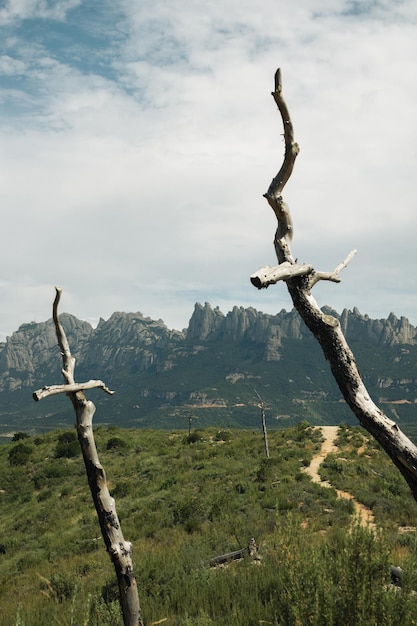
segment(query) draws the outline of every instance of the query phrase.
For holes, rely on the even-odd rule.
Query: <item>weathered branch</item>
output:
[[[91,381],[79,384],[74,381],[75,360],[71,353],[65,332],[58,318],[58,307],[62,291],[56,287],[56,295],[53,305],[53,317],[57,338],[61,351],[63,363],[62,371],[66,384],[46,387],[33,394],[36,400],[58,393],[67,393],[73,404],[76,416],[76,427],[86,469],[89,486],[97,513],[102,534],[106,547],[114,566],[118,582],[120,603],[125,626],[143,626],[142,616],[139,601],[136,579],[133,572],[131,543],[124,539],[117,514],[114,500],[109,493],[105,472],[99,460],[94,438],[92,421],[96,409],[94,404],[85,397],[84,390],[100,386],[106,393],[113,393],[100,381]]]
[[[311,289],[315,284],[321,280],[331,281],[337,283],[341,282],[339,275],[342,270],[346,268],[349,263],[357,252],[357,250],[352,250],[343,262],[336,267],[332,272],[322,272],[314,271],[311,277],[310,284]]]
[[[45,386],[41,389],[34,392],[33,395],[34,400],[39,401],[50,396],[62,393],[67,393],[89,390],[89,389],[100,388],[106,393],[110,395],[115,394],[100,380],[91,380],[85,383],[76,383],[60,385]]]
[[[62,373],[65,379],[68,384],[73,384],[74,382],[75,359],[71,354],[69,346],[65,332],[59,320],[58,313],[58,307],[62,293],[62,289],[55,287],[56,293],[53,305],[53,319],[55,327],[58,344],[60,348],[63,362],[63,368]]]
[[[357,251],[352,251],[345,260],[331,272],[317,272],[307,265],[310,271],[290,273],[289,265],[295,268],[301,268],[293,259],[290,248],[292,229],[292,223],[288,208],[282,200],[282,191],[292,172],[295,158],[299,151],[298,146],[294,141],[293,129],[288,110],[282,95],[281,73],[278,69],[275,79],[275,89],[273,95],[280,111],[284,127],[285,149],[284,162],[278,174],[273,180],[265,196],[275,213],[278,223],[274,244],[279,264],[277,268],[263,268],[251,276],[251,282],[259,289],[280,280],[285,280],[295,308],[318,341],[329,364],[333,375],[345,400],[364,428],[369,431],[380,444],[404,477],[417,501],[417,448],[398,427],[396,423],[391,420],[374,404],[360,376],[354,356],[347,343],[337,319],[322,312],[311,294],[311,288],[320,280],[340,282],[339,274],[348,264]]]
[[[279,68],[275,75],[275,88],[272,94],[276,103],[282,118],[284,129],[285,150],[283,163],[278,173],[272,181],[267,191],[264,196],[274,211],[278,221],[278,226],[275,237],[275,241],[281,243],[275,246],[279,252],[278,261],[281,263],[287,261],[291,263],[295,262],[291,254],[290,243],[293,236],[293,225],[289,208],[283,200],[281,194],[285,185],[292,173],[296,158],[299,152],[299,146],[294,140],[294,134],[293,127],[287,106],[282,95],[282,89],[281,72]]]
[[[291,176],[296,158],[299,152],[299,146],[295,141],[293,127],[288,108],[282,94],[282,88],[281,71],[279,68],[275,75],[275,87],[272,95],[276,103],[282,118],[284,129],[285,151],[283,163],[278,173],[271,183],[264,197],[270,202],[274,200],[281,203],[281,194],[286,183]],[[274,206],[270,206],[275,210]]]
[[[299,275],[309,275],[313,270],[313,266],[306,264],[292,264],[286,261],[277,266],[265,266],[261,268],[249,277],[253,285],[259,289],[266,288],[271,284],[275,284],[281,280],[285,281],[290,278]]]
[[[283,262],[277,266],[263,266],[256,272],[250,276],[250,280],[253,285],[259,289],[266,288],[271,284],[275,284],[280,281],[284,281],[297,276],[308,276],[310,288],[321,280],[331,281],[337,283],[341,282],[339,275],[341,271],[345,268],[356,253],[356,249],[349,253],[346,259],[331,272],[319,272],[315,270],[312,265],[306,263],[302,264],[295,263],[293,264],[288,261]]]

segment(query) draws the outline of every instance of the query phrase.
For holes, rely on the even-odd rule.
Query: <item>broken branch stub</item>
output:
[[[93,417],[96,409],[94,403],[88,400],[83,392],[88,389],[100,388],[107,393],[112,394],[102,381],[93,380],[79,384],[74,381],[75,359],[71,353],[65,332],[58,318],[58,307],[62,291],[56,287],[56,294],[53,306],[53,317],[58,343],[61,350],[63,365],[62,373],[65,380],[65,385],[46,386],[32,394],[36,401],[58,393],[66,393],[72,402],[76,416],[76,428],[86,470],[89,485],[99,522],[102,534],[106,547],[115,569],[119,590],[119,598],[125,626],[143,626],[136,579],[133,570],[131,543],[124,539],[117,513],[114,500],[109,493],[105,471],[99,460],[93,433]]]
[[[282,94],[282,77],[279,69],[275,76],[275,89],[272,94],[280,112],[284,128],[285,152],[282,166],[270,185],[265,197],[274,211],[278,222],[274,242],[278,263],[276,268],[264,267],[251,275],[250,280],[257,289],[264,288],[281,280],[285,281],[294,305],[306,325],[317,339],[330,366],[333,375],[346,402],[361,424],[381,445],[406,480],[417,502],[417,448],[399,428],[396,423],[388,418],[372,401],[359,373],[354,356],[348,345],[341,329],[339,321],[333,316],[324,314],[311,294],[312,287],[320,280],[340,282],[340,273],[348,264],[356,253],[356,250],[351,251],[343,262],[330,272],[317,271],[307,264],[300,265],[293,258],[290,246],[293,232],[292,219],[289,209],[282,198],[282,192],[291,175],[299,148],[294,139],[293,127],[287,106]]]
[[[253,285],[259,289],[266,288],[272,284],[276,284],[280,279],[284,281],[296,275],[306,275],[312,272],[313,270],[312,266],[307,264],[293,264],[287,261],[285,261],[277,266],[265,266],[261,268],[249,277]]]

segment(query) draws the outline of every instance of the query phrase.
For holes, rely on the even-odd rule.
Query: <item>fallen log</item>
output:
[[[235,560],[242,559],[249,548],[243,548],[238,550],[223,554],[210,559],[210,566],[213,567],[223,564],[230,561]]]

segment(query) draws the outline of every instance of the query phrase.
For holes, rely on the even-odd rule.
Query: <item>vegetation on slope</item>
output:
[[[134,543],[134,559],[145,623],[172,626],[234,626],[268,624],[343,625],[417,624],[417,597],[410,592],[417,587],[417,546],[414,531],[400,533],[399,526],[415,526],[417,507],[401,477],[379,448],[358,428],[343,427],[339,436],[340,454],[329,458],[322,472],[332,481],[344,478],[340,485],[373,508],[378,532],[352,525],[353,503],[338,499],[335,491],[313,483],[303,471],[321,447],[321,433],[304,422],[294,427],[269,432],[270,459],[265,458],[261,433],[252,431],[194,429],[189,439],[183,431],[172,432],[98,427],[96,431],[97,446],[116,502],[125,537]],[[39,626],[57,624],[118,626],[122,624],[112,566],[101,539],[75,434],[69,430],[33,437],[15,436],[15,442],[0,447],[0,625]],[[248,556],[223,568],[209,566],[211,558],[246,546],[253,536],[259,545],[260,561],[253,562]],[[397,594],[390,585],[390,563],[404,568],[404,586]]]

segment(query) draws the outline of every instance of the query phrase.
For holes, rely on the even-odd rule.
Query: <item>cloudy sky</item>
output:
[[[416,277],[417,273],[417,3],[413,0],[227,0],[218,3],[206,0],[3,0],[0,5],[0,194],[2,244],[0,250],[0,340],[15,331],[21,323],[49,319],[55,284],[64,288],[62,309],[94,324],[116,311],[139,311],[176,329],[186,327],[196,301],[209,302],[227,313],[235,304],[271,313],[293,308],[284,283],[257,292],[248,277],[262,265],[276,264],[272,242],[276,219],[262,196],[281,164],[283,151],[281,122],[271,95],[276,67],[282,67],[284,90],[301,152],[284,194],[292,212],[295,229],[293,255],[325,272],[335,268],[354,247],[359,252],[342,275],[342,284],[320,283],[313,292],[317,300],[340,311],[357,306],[361,312],[380,319],[392,311],[417,323]]]

